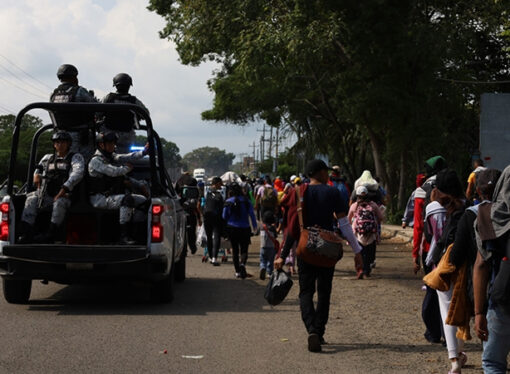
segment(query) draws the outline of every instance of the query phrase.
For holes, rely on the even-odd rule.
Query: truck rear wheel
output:
[[[156,282],[152,284],[151,293],[150,297],[152,301],[162,303],[171,303],[174,298],[174,270],[172,264],[172,269],[170,273],[163,280]]]
[[[3,278],[3,290],[5,299],[8,303],[19,304],[27,303],[29,299],[31,291],[32,284],[32,280],[7,279]]]
[[[176,282],[182,282],[185,280],[186,276],[186,268],[187,246],[187,242],[185,239],[184,244],[179,260],[175,265],[175,278]]]

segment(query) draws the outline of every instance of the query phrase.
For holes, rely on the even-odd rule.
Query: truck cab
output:
[[[80,282],[123,281],[144,281],[150,285],[150,295],[152,300],[169,303],[173,298],[173,282],[185,280],[186,252],[186,216],[173,187],[165,165],[160,138],[154,129],[149,115],[145,109],[132,104],[66,103],[33,103],[21,110],[15,120],[6,192],[0,200],[0,275],[3,280],[3,291],[5,299],[11,303],[25,303],[29,300],[32,281],[37,279],[67,284]],[[56,244],[40,243],[35,239],[31,242],[22,244],[17,241],[21,234],[21,218],[27,194],[34,190],[33,176],[37,159],[43,156],[39,150],[40,141],[44,134],[51,133],[55,128],[55,123],[45,125],[37,130],[32,140],[28,169],[23,173],[26,177],[19,189],[15,189],[15,182],[19,185],[18,148],[20,140],[21,122],[24,115],[35,109],[47,110],[53,120],[55,112],[98,113],[128,111],[133,112],[146,123],[140,126],[140,130],[149,145],[148,155],[134,163],[130,177],[144,182],[148,188],[149,197],[144,212],[143,222],[131,223],[133,231],[136,235],[136,245],[120,245],[117,240],[119,231],[118,210],[96,209],[90,204],[86,176],[73,191],[71,207],[68,209],[64,223],[64,240]],[[49,223],[49,212],[39,211],[35,226],[40,231],[46,230]],[[93,123],[89,131],[96,132],[96,127]]]

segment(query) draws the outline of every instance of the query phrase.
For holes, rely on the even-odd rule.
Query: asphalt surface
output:
[[[428,343],[423,338],[424,328],[420,316],[422,295],[420,277],[411,273],[410,248],[400,243],[386,243],[378,247],[377,266],[370,280],[355,280],[352,255],[347,246],[345,257],[337,266],[334,281],[330,317],[325,338],[328,342],[321,353],[308,353],[306,343],[307,335],[301,321],[297,296],[298,291],[297,276],[293,288],[284,303],[273,308],[266,304],[263,295],[266,282],[258,279],[258,250],[256,240],[250,251],[248,272],[256,276],[245,280],[235,279],[232,261],[217,267],[201,262],[201,255],[188,256],[188,280],[176,285],[175,300],[172,304],[153,304],[148,301],[148,288],[141,284],[66,285],[34,283],[29,305],[10,305],[0,296],[0,373],[445,373],[449,370],[446,348]],[[462,373],[480,373],[481,344],[473,341],[467,344],[468,366]]]

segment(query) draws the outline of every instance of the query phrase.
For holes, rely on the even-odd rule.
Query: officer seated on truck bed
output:
[[[132,218],[134,222],[142,222],[145,218],[147,211],[147,199],[149,195],[147,186],[140,182],[126,176],[134,167],[128,162],[139,159],[148,154],[148,144],[146,144],[144,150],[125,154],[115,154],[117,135],[113,132],[101,132],[96,137],[97,149],[88,164],[89,179],[88,183],[90,198],[90,202],[94,208],[109,209],[114,210],[119,208],[120,243],[130,245],[136,243],[129,234],[129,224]],[[131,192],[139,192],[142,194],[135,194]]]
[[[55,150],[55,154],[46,154],[41,160],[34,173],[34,184],[38,190],[28,193],[21,219],[21,230],[22,234],[19,239],[19,243],[27,243],[33,241],[40,243],[46,243],[65,240],[64,220],[71,203],[70,196],[75,186],[83,179],[85,163],[82,154],[70,152],[72,141],[70,134],[64,131],[57,131],[52,136],[53,146]],[[34,227],[39,210],[51,209],[51,221],[49,229],[45,234],[34,236]]]

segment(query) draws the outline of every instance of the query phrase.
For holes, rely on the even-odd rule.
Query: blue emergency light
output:
[[[143,151],[144,149],[144,147],[142,146],[131,146],[130,149],[130,151],[134,152],[139,151]]]

